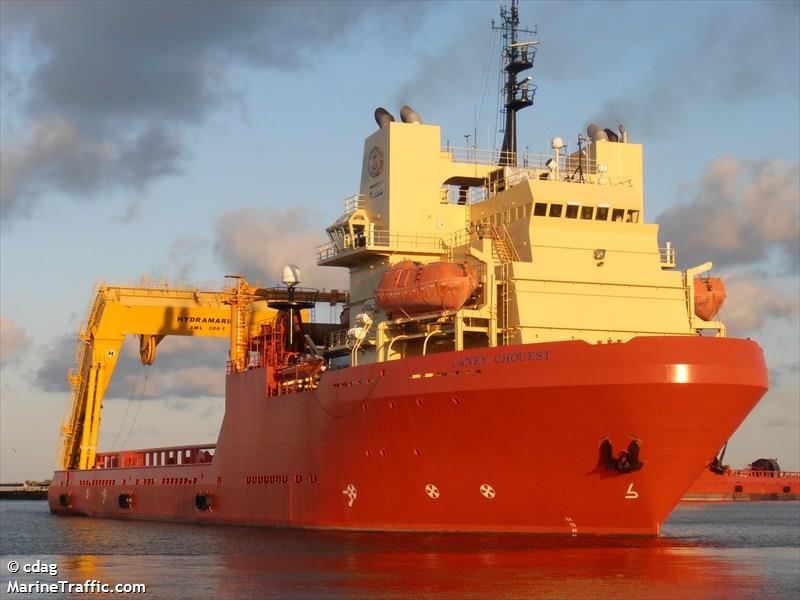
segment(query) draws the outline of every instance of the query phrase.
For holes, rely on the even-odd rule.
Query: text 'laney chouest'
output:
[[[495,355],[493,361],[498,364],[524,362],[530,361],[549,360],[551,355],[551,350],[543,350],[541,351],[522,351],[502,353]],[[487,355],[479,355],[477,356],[470,356],[453,358],[451,367],[455,368],[460,368],[486,365],[488,361]]]

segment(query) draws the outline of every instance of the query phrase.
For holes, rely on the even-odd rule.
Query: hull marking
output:
[[[353,484],[348,484],[342,493],[348,497],[348,507],[352,507],[357,497],[357,490]]]
[[[485,483],[480,486],[480,491],[483,496],[488,499],[493,499],[496,494],[495,489],[490,485]]]
[[[564,517],[571,530],[571,533],[572,537],[577,537],[577,531],[578,533],[577,525],[573,520],[571,517]]]
[[[630,483],[625,495],[626,500],[627,499],[636,499],[639,497],[639,493],[633,489],[633,483]]]
[[[433,499],[437,499],[440,495],[439,489],[433,484],[430,483],[425,486],[425,491],[428,496]]]

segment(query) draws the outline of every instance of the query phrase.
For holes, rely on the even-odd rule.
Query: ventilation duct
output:
[[[374,117],[377,124],[381,128],[391,122],[395,121],[394,116],[390,113],[383,107],[377,107],[374,113]]]
[[[401,109],[401,118],[402,122],[406,123],[421,124],[422,122],[421,116],[408,105],[404,105]]]

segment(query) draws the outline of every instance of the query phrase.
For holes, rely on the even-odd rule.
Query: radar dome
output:
[[[282,272],[282,283],[288,287],[292,287],[300,283],[301,279],[301,270],[297,265],[289,264],[284,266]]]

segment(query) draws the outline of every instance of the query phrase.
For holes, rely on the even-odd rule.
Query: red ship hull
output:
[[[263,368],[227,376],[226,415],[211,463],[182,458],[187,464],[57,471],[48,492],[52,513],[124,518],[315,528],[422,531],[469,531],[654,535],[682,496],[767,390],[767,371],[760,346],[748,340],[696,337],[642,337],[623,343],[595,345],[574,341],[451,352],[326,372],[316,390],[267,398]],[[598,449],[607,438],[616,452],[639,439],[642,469],[621,474],[600,464]],[[124,464],[145,463],[146,451],[126,453]]]

